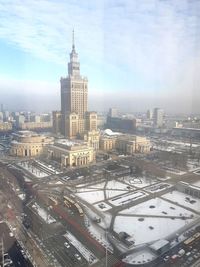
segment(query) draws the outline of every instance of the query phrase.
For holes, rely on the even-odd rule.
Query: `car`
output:
[[[168,255],[164,257],[164,262],[165,262],[169,261],[170,257],[170,255],[169,257]]]
[[[9,232],[9,236],[12,237],[14,236],[12,232]]]
[[[7,258],[8,259],[4,259],[4,266],[5,266],[9,265],[13,263],[11,259]]]
[[[74,255],[77,260],[81,261],[81,259],[80,255],[76,253],[75,255]]]
[[[187,258],[188,257],[191,255],[191,252],[188,252],[185,254]]]
[[[67,242],[65,242],[64,245],[66,248],[70,248],[70,244]]]

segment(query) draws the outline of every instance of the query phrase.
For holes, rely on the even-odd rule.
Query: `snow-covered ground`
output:
[[[113,190],[120,191],[122,190],[127,191],[131,189],[134,189],[134,187],[128,185],[115,180],[111,180],[111,181],[99,183],[91,185],[85,186],[80,187],[80,185],[77,186],[77,192],[94,191],[99,190],[101,189],[102,191],[105,187],[106,190]]]
[[[185,220],[180,219],[160,218],[154,218],[150,217],[142,218],[138,217],[134,217],[120,216],[120,215],[116,217],[113,228],[115,232],[119,233],[121,232],[125,232],[129,235],[132,236],[127,240],[132,241],[134,241],[136,246],[144,243],[148,243],[160,239],[164,239],[168,236],[172,234],[174,234],[181,228],[185,226],[189,223],[193,221],[193,219],[189,219]]]
[[[120,212],[120,214],[124,214],[143,215],[148,215],[167,216],[176,216],[181,217],[183,216],[188,217],[195,216],[195,214],[185,209],[178,206],[172,204],[167,201],[163,200],[159,198],[155,198],[139,204],[128,209],[126,209]]]
[[[153,260],[157,257],[151,250],[146,248],[146,249],[141,250],[136,252],[134,252],[131,254],[127,256],[123,259],[123,263],[124,262],[131,264],[131,263],[134,264],[143,264],[149,262]]]
[[[52,165],[47,165],[46,163],[42,162],[39,160],[35,160],[35,162],[36,162],[43,167],[44,167],[50,171],[56,174],[59,174],[62,173],[56,170],[55,169]]]
[[[135,177],[125,176],[127,177],[120,178],[120,180],[125,182],[131,185],[132,186],[139,188],[141,188],[157,183],[155,182],[159,182],[156,179],[152,179],[147,177]]]
[[[148,192],[152,192],[151,193],[163,191],[164,190],[171,187],[171,185],[166,183],[158,183],[160,184],[153,185],[146,188],[144,189]]]
[[[46,210],[42,208],[36,203],[35,202],[32,206],[32,207],[44,221],[48,224],[50,224],[56,222],[56,221]]]
[[[87,261],[90,265],[96,263],[98,260],[94,254],[87,248],[73,235],[69,232],[65,232],[67,233],[63,236],[79,251],[79,252]]]
[[[32,174],[38,178],[43,178],[48,176],[50,175],[46,173],[33,166],[28,162],[21,162],[17,163],[17,165],[28,171]]]
[[[137,191],[130,193],[120,196],[115,197],[108,201],[113,205],[115,206],[119,206],[127,204],[130,202],[134,201],[140,198],[142,198],[148,195],[148,194],[142,191]]]
[[[200,199],[192,197],[191,196],[184,193],[180,192],[176,190],[173,191],[169,193],[165,193],[167,194],[162,195],[162,197],[170,200],[175,202],[176,203],[183,205],[186,207],[188,207],[198,212],[200,212]],[[194,202],[194,204],[192,200],[196,201]]]
[[[80,197],[85,200],[91,204],[93,204],[97,202],[101,202],[107,199],[120,195],[124,194],[130,191],[131,189],[133,190],[135,189],[131,186],[127,186],[129,185],[113,180],[107,183],[105,182],[99,183],[92,185],[84,187],[78,187],[76,190],[76,195]]]
[[[84,209],[87,216],[89,220],[93,222],[97,220],[95,219],[101,218],[100,222],[98,222],[99,227],[103,228],[104,229],[110,228],[108,227],[110,226],[112,217],[110,213],[106,212],[96,213],[87,207],[84,208]]]
[[[91,190],[93,191],[88,191],[77,193],[76,194],[77,196],[90,203],[91,204],[102,201],[104,201],[104,192],[103,190],[99,191],[101,190]]]
[[[127,190],[125,191],[130,190],[135,188],[133,187],[125,184],[115,180],[112,180],[108,182],[106,186],[106,189],[119,190]]]
[[[182,175],[187,174],[185,173],[187,172],[176,169],[168,167],[164,167],[166,168],[162,168],[164,169],[168,172],[173,174]]]
[[[84,184],[79,185],[75,186],[77,187],[77,192],[93,191],[100,190],[98,189],[103,189],[105,185],[105,182],[101,182],[103,183],[97,183],[92,185]]]

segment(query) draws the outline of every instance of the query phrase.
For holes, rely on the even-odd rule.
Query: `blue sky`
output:
[[[143,110],[155,106],[160,106],[169,111],[200,112],[200,95],[199,84],[200,62],[200,1],[190,0],[88,0],[81,1],[77,0],[28,0],[0,0],[0,85],[1,101],[9,108],[17,108],[29,107],[33,109],[38,107],[51,109],[59,108],[60,87],[59,83],[60,77],[67,75],[67,64],[71,49],[72,29],[75,28],[75,41],[81,64],[81,73],[89,78],[90,109],[106,109],[110,106],[115,106],[121,109],[133,111]]]

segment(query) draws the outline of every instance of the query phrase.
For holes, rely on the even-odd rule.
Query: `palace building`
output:
[[[73,34],[73,39],[72,50],[70,54],[70,61],[68,64],[68,73],[67,77],[61,77],[60,81],[61,87],[61,113],[60,117],[59,114],[54,112],[53,115],[53,132],[57,134],[61,133],[64,136],[69,139],[73,139],[75,138],[86,130],[90,131],[97,129],[97,116],[96,112],[88,112],[88,81],[87,77],[81,76],[80,71],[80,63],[78,58],[78,54],[75,49],[74,36],[74,31]],[[60,119],[60,128],[58,127],[59,123]]]

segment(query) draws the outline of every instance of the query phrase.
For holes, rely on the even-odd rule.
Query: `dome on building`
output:
[[[106,135],[111,136],[120,135],[122,134],[118,132],[114,132],[110,129],[105,129],[107,130],[104,130],[103,134]]]

